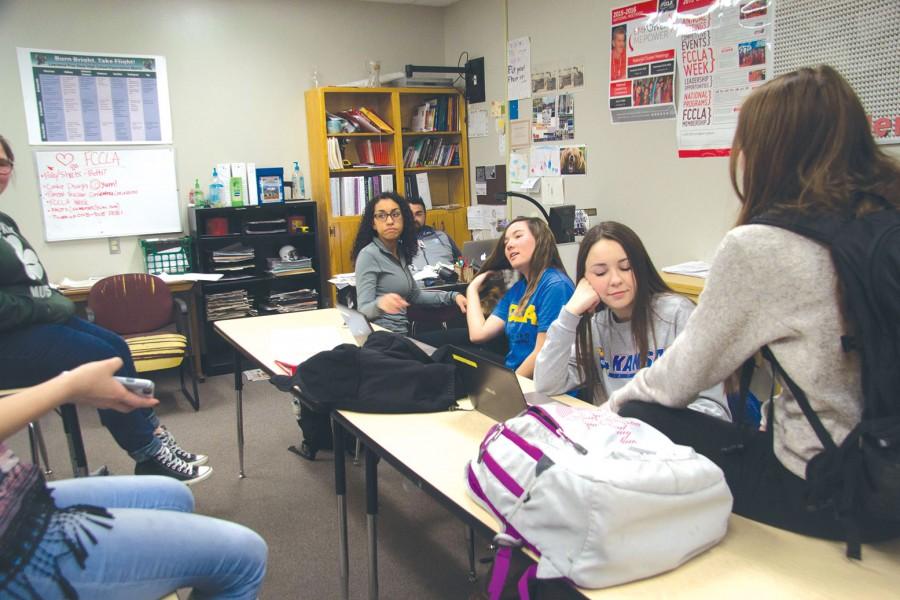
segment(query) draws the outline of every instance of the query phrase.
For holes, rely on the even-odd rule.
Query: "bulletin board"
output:
[[[786,73],[801,67],[827,64],[838,70],[848,81],[859,96],[871,121],[876,141],[882,144],[900,144],[900,96],[897,92],[900,79],[900,52],[896,43],[900,36],[900,3],[896,0],[870,0],[852,3],[815,0],[792,0],[777,3],[776,11],[774,66],[775,75]]]
[[[130,149],[38,151],[34,153],[41,201],[46,242],[178,232],[182,230],[176,180],[174,150],[170,148]]]

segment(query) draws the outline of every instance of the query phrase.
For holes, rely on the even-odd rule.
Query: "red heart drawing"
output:
[[[61,153],[56,153],[56,160],[64,166],[67,166],[74,161],[74,155],[71,153]]]

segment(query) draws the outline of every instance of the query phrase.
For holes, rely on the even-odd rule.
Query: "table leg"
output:
[[[334,464],[335,490],[337,499],[339,534],[339,572],[342,600],[349,600],[349,567],[348,544],[348,534],[346,494],[345,459],[345,450],[344,429],[333,417],[331,421],[333,436]]]
[[[465,532],[465,536],[467,544],[468,557],[469,567],[468,580],[473,583],[477,580],[477,576],[475,564],[475,537],[473,528],[470,526],[466,526]]]
[[[367,526],[368,540],[368,557],[369,561],[368,570],[369,579],[368,584],[368,600],[377,600],[378,594],[377,549],[377,524],[376,520],[378,508],[377,473],[378,456],[367,447],[365,451]]]
[[[240,352],[234,349],[234,384],[236,395],[236,411],[237,433],[238,452],[239,464],[239,478],[244,478],[244,435],[243,420],[242,391],[243,385],[241,367],[241,357]]]
[[[75,406],[67,403],[59,407],[69,448],[73,472],[73,477],[83,477],[88,475],[88,467],[77,412]]]

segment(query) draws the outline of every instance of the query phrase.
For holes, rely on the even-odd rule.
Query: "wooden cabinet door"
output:
[[[340,244],[339,248],[340,270],[336,273],[348,273],[354,271],[354,264],[351,258],[352,249],[359,229],[361,219],[356,219],[338,222],[336,225],[339,231]]]
[[[471,233],[468,228],[467,219],[467,213],[466,208],[460,208],[450,211],[453,215],[452,220],[453,224],[452,231],[448,231],[459,248],[461,249],[464,243],[471,240]]]

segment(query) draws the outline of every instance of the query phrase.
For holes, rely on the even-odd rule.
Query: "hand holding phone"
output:
[[[134,393],[149,398],[154,396],[155,390],[154,382],[146,379],[135,378],[115,376],[114,378],[125,387]]]

